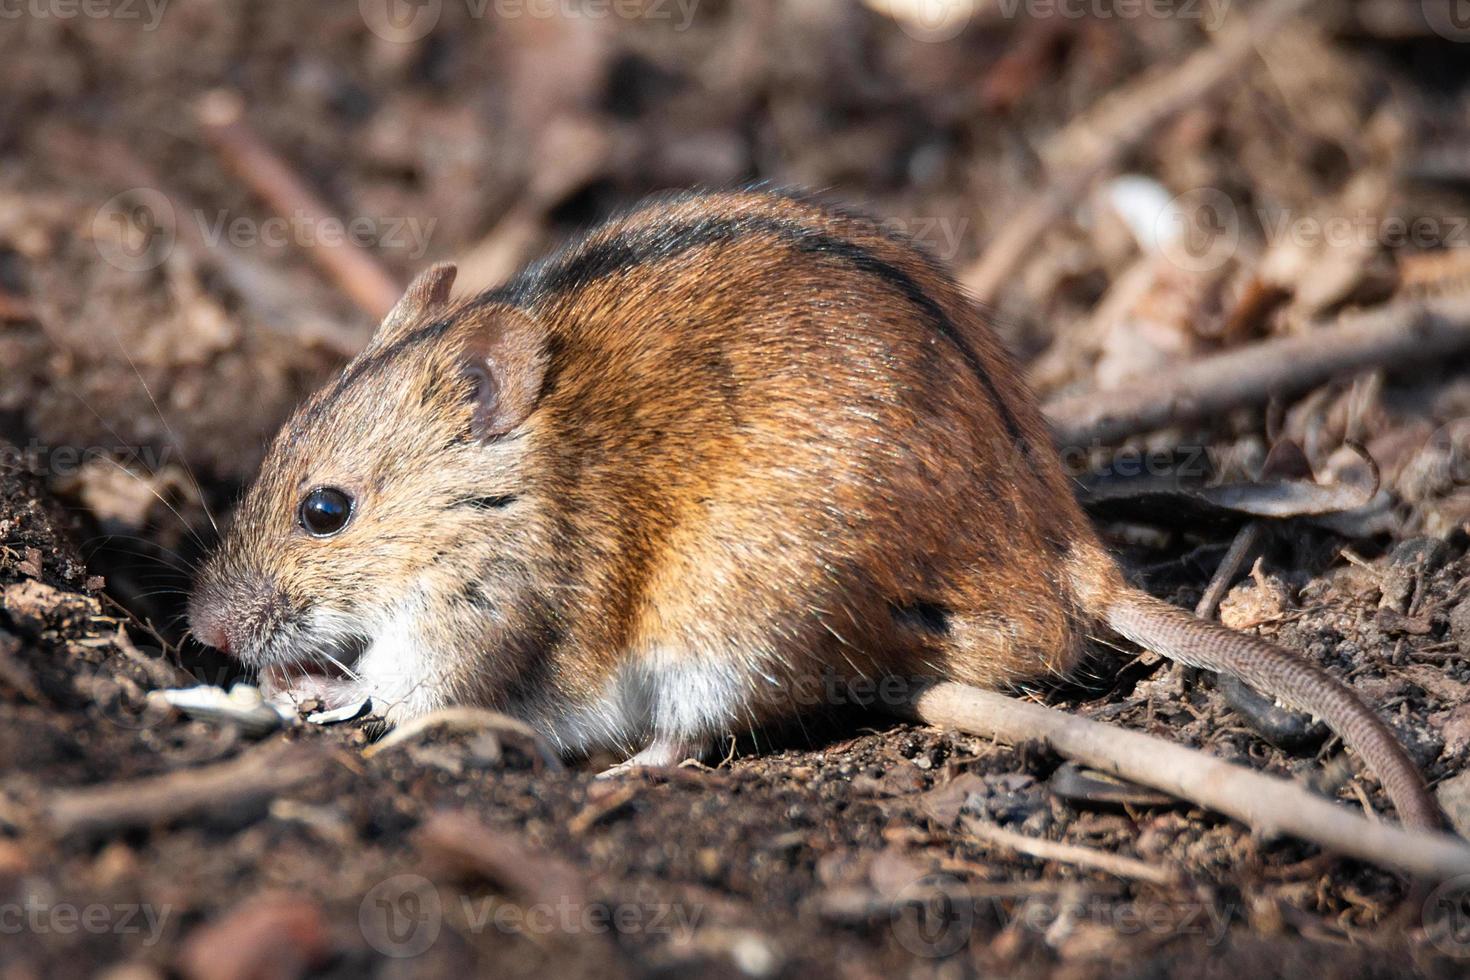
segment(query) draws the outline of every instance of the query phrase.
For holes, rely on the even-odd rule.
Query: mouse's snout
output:
[[[226,654],[230,654],[230,643],[228,634],[221,622],[205,621],[203,622],[191,622],[191,631],[196,638],[204,644]]]
[[[269,642],[270,638],[290,622],[293,608],[285,591],[267,575],[248,575],[226,583],[215,580],[204,581],[195,591],[189,606],[189,627],[194,636],[202,642],[224,653],[246,661],[254,659]]]

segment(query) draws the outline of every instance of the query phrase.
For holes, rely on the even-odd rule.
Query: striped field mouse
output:
[[[529,722],[566,753],[621,749],[633,765],[666,765],[705,751],[722,737],[821,710],[831,682],[951,680],[992,689],[1073,671],[1090,635],[1116,634],[1182,663],[1233,674],[1284,704],[1321,716],[1379,777],[1405,824],[1439,826],[1438,811],[1411,759],[1378,716],[1326,670],[1264,641],[1206,623],[1127,585],[1074,497],[1034,398],[977,309],[935,259],[877,224],[788,195],[742,192],[664,197],[603,226],[508,283],[470,299],[450,299],[454,267],[440,264],[419,275],[368,345],[334,381],[303,403],[277,436],[227,535],[196,583],[189,612],[192,633],[258,671],[271,695],[341,705],[370,696],[394,722],[456,703],[489,706]]]

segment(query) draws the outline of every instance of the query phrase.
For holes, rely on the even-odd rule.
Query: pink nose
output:
[[[222,626],[210,625],[194,631],[196,636],[201,642],[226,654],[230,654],[230,643],[229,638]]]

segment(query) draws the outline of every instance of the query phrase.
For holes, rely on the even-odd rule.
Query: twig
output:
[[[603,781],[593,784],[588,793],[588,803],[566,823],[567,831],[574,837],[579,837],[605,818],[621,810],[641,793],[641,785],[634,783],[617,785]]]
[[[1100,870],[1124,878],[1145,881],[1156,884],[1168,884],[1178,876],[1169,869],[1134,859],[1090,848],[1033,837],[1009,830],[987,821],[964,817],[961,823],[969,835],[1042,860],[1055,861]]]
[[[269,147],[245,120],[242,99],[233,92],[217,91],[207,94],[198,104],[196,115],[206,137],[227,167],[277,214],[289,220],[303,220],[317,228],[344,227],[325,204],[277,153]],[[369,252],[346,237],[328,241],[319,236],[307,253],[357,306],[376,320],[388,314],[403,290],[400,285]]]
[[[1044,408],[1058,443],[1065,447],[1105,444],[1170,425],[1195,422],[1246,405],[1263,403],[1272,397],[1298,393],[1342,375],[1371,368],[1389,369],[1470,350],[1470,294],[1396,301],[1368,311],[1343,316],[1335,324],[1205,357],[1180,366],[1165,378],[1154,377],[1148,385],[1136,384],[1053,399]]]
[[[45,807],[52,831],[58,836],[102,834],[118,830],[151,826],[194,817],[226,816],[236,818],[265,808],[275,796],[320,776],[329,754],[322,749],[299,745],[274,745],[211,766],[121,783],[56,793]]]
[[[383,738],[363,750],[363,758],[371,758],[382,752],[416,739],[428,731],[439,728],[458,733],[488,730],[502,734],[511,734],[530,742],[543,765],[553,771],[561,771],[564,767],[557,753],[534,728],[510,716],[486,709],[470,707],[452,707],[428,713],[399,726]]]
[[[1325,737],[1325,728],[1309,715],[1282,707],[1231,675],[1221,675],[1215,680],[1216,686],[1232,709],[1245,720],[1253,731],[1278,746],[1284,748],[1307,747]],[[1196,607],[1195,614],[1200,619],[1213,620],[1220,604],[1240,570],[1257,551],[1266,531],[1265,522],[1256,520],[1242,526]],[[1371,819],[1377,819],[1364,798],[1363,803]]]
[[[1068,125],[1040,155],[1058,173],[1050,187],[1004,226],[976,263],[963,273],[960,280],[980,303],[992,304],[1023,259],[1034,252],[1033,244],[1071,209],[1098,177],[1115,166],[1167,120],[1205,100],[1236,75],[1257,50],[1257,46],[1311,0],[1275,0],[1258,8],[1245,25],[1166,72],[1149,72]]]
[[[941,683],[919,694],[908,709],[921,721],[1015,744],[1040,740],[1060,754],[1107,773],[1164,791],[1243,822],[1263,838],[1286,834],[1310,841],[1328,850],[1431,879],[1444,879],[1470,873],[1470,844],[1449,833],[1405,830],[1392,824],[1376,824],[1289,781],[1253,771],[1156,737],[1099,723],[1040,705],[954,683]]]
[[[513,835],[491,829],[470,814],[446,811],[432,814],[414,834],[417,847],[451,872],[467,872],[488,880],[516,899],[530,905],[543,903],[552,907],[568,904],[581,907],[587,900],[585,877],[577,867],[557,857],[534,849]]]
[[[547,912],[554,910],[579,916],[598,914],[604,907],[589,895],[589,877],[575,864],[532,846],[518,836],[488,827],[473,815],[464,812],[440,811],[427,818],[414,835],[417,848],[450,875],[481,877],[500,889],[508,898],[526,908]],[[592,930],[592,935],[583,937],[593,946],[601,974],[615,979],[630,975],[626,955],[607,930]],[[548,938],[568,936],[565,930]],[[526,920],[527,928],[534,926],[529,916]]]
[[[1195,613],[1200,619],[1210,620],[1214,618],[1220,604],[1240,570],[1249,560],[1258,547],[1264,532],[1264,522],[1253,520],[1242,526],[1220,564],[1196,607]]]

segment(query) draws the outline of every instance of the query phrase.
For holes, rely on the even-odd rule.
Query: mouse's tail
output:
[[[1392,731],[1352,690],[1321,667],[1264,640],[1210,623],[1136,589],[1122,588],[1112,592],[1099,616],[1112,630],[1135,643],[1185,665],[1235,675],[1251,687],[1286,706],[1318,716],[1355,751],[1381,782],[1405,826],[1442,828],[1443,818],[1419,771]]]

